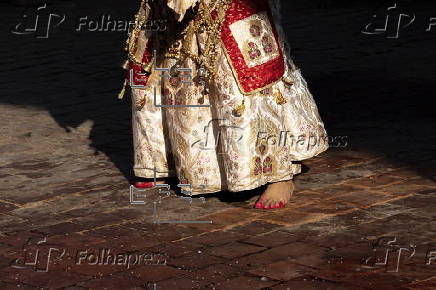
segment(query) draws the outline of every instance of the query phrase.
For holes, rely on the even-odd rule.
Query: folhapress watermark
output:
[[[292,131],[286,130],[282,130],[276,134],[272,134],[268,132],[264,131],[259,131],[257,135],[256,146],[262,143],[264,143],[269,146],[274,146],[293,147],[300,150],[309,150],[317,146],[322,146],[327,144],[332,148],[344,148],[348,146],[348,136],[335,136],[303,134],[296,136],[289,133]]]
[[[377,269],[384,268],[386,272],[399,272],[401,264],[405,262],[411,264],[411,260],[415,255],[418,249],[416,245],[412,244],[400,244],[395,236],[385,236],[377,239],[372,245],[373,254],[363,260],[362,267],[370,269]],[[436,242],[429,242],[426,247],[426,253],[425,258],[420,262],[430,267],[436,260]]]
[[[401,8],[395,3],[391,6],[387,7],[383,15],[374,14],[371,22],[367,24],[361,32],[367,35],[386,35],[386,38],[397,39],[400,37],[401,32],[407,28],[418,25],[416,14],[405,10]],[[425,27],[420,28],[428,32],[432,32],[430,31],[436,30],[436,17],[427,16],[424,22]]]
[[[11,264],[11,267],[18,269],[32,269],[37,272],[48,272],[51,265],[58,262],[62,260],[66,253],[66,249],[61,249],[57,247],[47,244],[47,239],[45,236],[42,240],[38,241],[34,244],[26,245],[23,249],[21,257],[16,258]]]
[[[53,7],[44,4],[36,8],[29,8],[23,11],[20,22],[11,28],[11,33],[18,35],[32,35],[36,38],[46,39],[62,25],[65,26],[66,24],[67,15],[58,10]],[[132,20],[119,19],[107,14],[103,14],[98,16],[80,16],[76,18],[71,30],[77,32],[129,32],[133,29],[135,24]],[[166,19],[148,19],[141,28],[143,30],[159,32],[165,31],[167,28]]]
[[[45,237],[33,244],[28,244],[24,246],[21,256],[12,261],[11,267],[18,269],[32,269],[37,272],[49,272],[51,266],[65,262],[66,264],[72,262],[76,265],[103,266],[122,266],[129,269],[135,266],[146,265],[152,265],[159,266],[166,265],[168,257],[166,254],[156,253],[126,253],[107,248],[93,249],[88,248],[75,251],[70,249],[62,248],[48,243],[47,238]],[[73,260],[65,259],[67,256],[76,258]]]
[[[19,35],[33,35],[37,38],[45,39],[49,38],[50,32],[58,27],[65,22],[66,15],[56,10],[47,8],[47,4],[43,4],[35,9],[27,9],[23,12],[22,16],[22,20],[11,29],[11,33]]]
[[[112,265],[123,266],[129,269],[134,266],[145,265],[166,265],[168,257],[164,254],[144,253],[117,253],[111,249],[103,248],[97,250],[89,249],[78,251],[75,262],[76,265],[104,266]]]
[[[104,14],[97,18],[92,18],[85,16],[79,17],[77,23],[75,31],[82,31],[93,32],[97,31],[104,32],[112,31],[121,32],[126,32],[131,31],[134,27],[134,22],[132,21],[120,19],[114,19],[109,15]],[[143,25],[141,29],[144,30],[156,31],[159,32],[167,30],[166,20],[162,19],[148,19]]]
[[[224,155],[229,154],[230,148],[230,143],[236,142],[236,144],[240,143],[243,138],[243,133],[244,131],[242,127],[230,124],[232,123],[225,118],[221,119],[218,118],[210,120],[206,126],[204,126],[203,133],[204,137],[197,140],[191,144],[191,147],[195,147],[201,150],[212,150],[216,151],[218,155]]]
[[[210,220],[175,220],[163,219],[159,213],[159,207],[164,201],[168,202],[171,197],[182,200],[187,201],[190,208],[193,204],[193,202],[201,202],[203,205],[206,201],[205,197],[193,198],[192,195],[192,185],[185,183],[178,184],[177,187],[181,189],[181,196],[176,195],[171,193],[171,186],[168,184],[157,184],[157,180],[156,178],[157,172],[156,168],[153,168],[153,172],[154,176],[153,181],[154,186],[146,189],[137,188],[133,185],[130,186],[129,195],[131,205],[152,205],[151,211],[153,223],[160,224],[211,224],[214,222]],[[158,196],[153,198],[147,197],[147,192],[152,189],[158,189]],[[198,186],[203,189],[206,185],[202,184]],[[169,174],[169,172],[158,172],[163,173]]]

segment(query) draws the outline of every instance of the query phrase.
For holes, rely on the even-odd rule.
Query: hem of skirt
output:
[[[178,175],[174,174],[171,174],[171,172],[160,172],[156,171],[156,174],[154,174],[153,169],[147,168],[134,168],[133,170],[136,177],[152,179],[155,177],[158,178],[168,178],[175,177]]]
[[[314,157],[318,157],[321,154],[327,151],[330,147],[329,145],[324,145],[323,147],[314,154],[309,155],[311,156],[306,156],[299,158],[293,160],[293,162],[298,162],[310,159]]]
[[[261,182],[252,183],[248,185],[242,185],[232,189],[227,188],[213,189],[208,190],[196,191],[192,190],[192,195],[199,195],[217,193],[222,191],[239,192],[245,191],[252,190],[265,185],[269,183],[273,183],[283,181],[292,180],[294,176],[301,173],[301,165],[296,167],[299,168],[295,170],[280,177],[276,178],[263,179]]]

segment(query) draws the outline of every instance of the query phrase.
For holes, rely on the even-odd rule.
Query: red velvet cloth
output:
[[[245,93],[264,87],[278,80],[283,76],[285,67],[283,52],[278,44],[279,56],[264,63],[250,68],[247,65],[235,39],[233,36],[229,26],[235,22],[261,12],[266,11],[273,30],[274,38],[277,43],[278,36],[272,18],[271,12],[267,0],[233,0],[226,14],[225,20],[222,27],[221,34],[221,38],[228,55],[231,60],[233,68],[236,72],[239,83]],[[212,17],[216,18],[216,11],[212,11]]]
[[[145,86],[149,77],[142,68],[142,66],[137,64],[136,64],[130,60],[129,61],[128,68],[126,78],[130,86],[131,85],[138,85]],[[142,59],[142,63],[147,64],[148,64],[152,61],[153,57],[153,51],[151,45],[152,42],[150,38],[148,38],[146,46],[143,55]],[[133,73],[131,78],[131,69]]]

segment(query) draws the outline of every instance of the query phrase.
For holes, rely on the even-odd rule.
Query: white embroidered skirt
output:
[[[326,133],[315,102],[299,69],[295,66],[286,49],[280,27],[276,45],[284,50],[285,69],[283,78],[249,95],[245,94],[241,88],[234,68],[225,47],[221,44],[216,64],[216,76],[210,85],[209,93],[205,95],[203,85],[195,81],[195,75],[199,68],[189,58],[182,63],[182,68],[191,68],[194,79],[190,85],[186,75],[167,78],[161,76],[162,72],[154,68],[145,88],[132,88],[132,117],[134,148],[134,171],[136,176],[149,178],[175,176],[179,178],[180,183],[192,185],[192,194],[212,193],[225,190],[234,191],[250,190],[265,184],[292,179],[302,169],[295,162],[316,156],[328,148]],[[265,37],[273,37],[268,29],[270,23],[260,23],[261,30],[253,33],[234,35],[237,42],[252,41],[262,32]],[[194,37],[192,47],[193,51],[203,49],[204,37],[199,34]],[[250,29],[250,21],[241,21],[235,26],[239,32]],[[177,60],[168,58],[162,64],[162,68],[172,67]],[[246,108],[240,113],[234,113],[243,103]],[[268,62],[268,55],[264,59],[260,58],[259,62]],[[249,51],[243,56],[249,58],[253,56]],[[258,21],[269,21],[259,16]]]

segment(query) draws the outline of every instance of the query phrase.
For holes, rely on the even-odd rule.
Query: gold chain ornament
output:
[[[225,19],[226,13],[232,0],[213,0],[208,4],[204,1],[200,1],[198,11],[196,17],[182,33],[183,41],[180,51],[167,53],[166,56],[171,58],[182,59],[189,58],[193,60],[200,68],[204,68],[207,72],[203,77],[209,81],[212,80],[216,75],[216,65],[215,65],[218,55],[220,45],[222,24]],[[206,41],[204,47],[204,53],[197,55],[193,54],[190,49],[190,45],[194,36],[198,33],[203,33],[203,31],[207,33]],[[216,20],[212,19],[211,12],[215,6],[217,16]]]
[[[189,58],[193,60],[199,67],[207,71],[202,74],[201,78],[210,81],[215,77],[216,73],[215,65],[218,53],[221,29],[222,24],[225,18],[226,12],[232,0],[213,0],[208,4],[200,0],[198,12],[194,20],[189,23],[182,33],[182,45],[180,50],[175,49],[171,49],[164,56],[179,60]],[[143,64],[142,59],[137,59],[135,55],[137,48],[137,42],[142,29],[150,17],[151,11],[150,0],[141,0],[141,7],[135,17],[133,30],[129,33],[125,49],[128,53],[128,58],[124,63],[122,67],[128,69],[129,60],[136,64],[141,66],[145,71],[151,71],[151,67],[155,60],[156,56],[154,53],[151,61]],[[200,55],[196,55],[191,52],[190,47],[192,40],[196,33],[203,33],[205,30],[207,33],[207,39],[205,45],[205,49],[204,53]],[[211,16],[211,7],[216,7],[218,18],[213,20]],[[118,97],[121,99],[123,97],[127,83],[126,79]]]
[[[177,59],[175,66],[180,66],[182,61],[189,58],[195,62],[199,68],[198,76],[201,83],[205,81],[210,82],[216,77],[216,63],[220,47],[222,25],[225,20],[226,14],[232,0],[212,0],[208,3],[204,0],[198,2],[198,9],[195,17],[181,33],[181,46],[178,39],[177,44],[170,48],[164,56],[170,58]],[[156,57],[154,52],[151,62],[143,63],[141,59],[136,59],[137,42],[142,29],[150,16],[151,12],[150,0],[141,0],[141,10],[135,15],[134,26],[133,30],[129,34],[125,48],[128,52],[128,58],[123,67],[127,70],[129,60],[140,66],[145,70],[150,72]],[[194,54],[190,48],[193,38],[198,33],[205,33],[207,34],[203,53],[198,54]],[[232,112],[233,116],[241,117],[245,109],[245,98],[243,98],[241,104],[235,107]],[[283,96],[276,96],[276,102],[283,105],[286,101]],[[282,79],[286,84],[292,86],[293,82],[291,79]],[[122,99],[127,81],[125,81],[122,91],[120,95]],[[211,13],[215,9],[217,17],[213,19]],[[205,88],[204,93],[208,95],[208,88]]]

